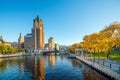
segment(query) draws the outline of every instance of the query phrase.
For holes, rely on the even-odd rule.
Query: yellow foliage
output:
[[[111,51],[113,47],[118,44],[118,43],[115,38],[111,37],[108,37],[106,34],[102,33],[93,33],[93,34],[85,36],[83,39],[83,42],[81,43],[82,45],[81,46],[88,51],[92,53],[98,52],[102,52],[106,53],[110,51],[110,49]]]
[[[72,45],[68,50],[74,53],[75,53],[75,49],[80,46],[82,45],[80,43],[76,43]]]

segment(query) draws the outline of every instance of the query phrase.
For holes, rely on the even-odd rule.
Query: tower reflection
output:
[[[43,57],[41,55],[39,59],[38,59],[36,55],[34,58],[34,71],[33,69],[34,79],[37,80],[44,80],[45,76],[45,61]]]

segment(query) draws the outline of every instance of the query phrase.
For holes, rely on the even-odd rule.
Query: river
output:
[[[46,56],[40,55],[33,55],[29,56],[19,57],[5,58],[1,58],[0,61],[0,80],[108,80],[108,79],[98,73],[85,65],[79,61],[75,59],[71,59],[66,57],[65,55],[61,55],[57,56],[53,55]]]

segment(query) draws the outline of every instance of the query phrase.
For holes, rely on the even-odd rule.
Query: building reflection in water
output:
[[[11,58],[0,59],[0,73],[3,77],[4,76],[5,80],[10,77],[14,78],[15,76],[15,75],[18,76],[19,80],[32,80],[30,79],[37,80],[44,80],[47,78],[55,76],[54,78],[56,77],[56,75],[61,79],[58,80],[62,80],[62,79],[64,75],[67,79],[65,80],[69,80],[71,79],[70,77],[72,76],[79,77],[78,75],[80,74],[83,78],[84,76],[84,80],[110,80],[106,78],[98,73],[94,70],[85,65],[77,60],[72,59],[72,60],[65,57],[64,58],[59,56],[52,55],[46,56],[42,56],[34,55],[32,56],[27,56],[23,57]],[[67,75],[63,74],[67,71],[65,67],[64,69],[64,64],[66,67],[66,63],[60,64],[64,61],[66,61],[66,59],[69,63],[70,61],[70,64],[68,64],[68,70],[71,70],[68,72],[76,72],[73,74],[68,75],[66,74]],[[62,72],[59,72],[60,70],[56,70],[56,74],[51,74],[53,71],[49,69],[52,67],[53,69],[55,66],[55,65],[60,65],[59,68],[61,69]],[[45,64],[50,65],[50,66],[47,66],[46,71],[47,72],[45,73],[45,68]],[[5,70],[6,71],[8,71],[7,76],[8,76],[6,79],[6,74],[4,75]],[[71,61],[72,63],[72,64],[74,68],[75,69],[71,68]],[[56,66],[56,69],[57,67],[59,66]],[[61,73],[60,74],[60,75],[57,74]],[[46,79],[48,80],[50,80],[50,79]],[[1,75],[0,78],[1,80]],[[57,79],[53,79],[56,80],[57,80]],[[47,75],[46,73],[48,73]],[[12,74],[16,74],[14,75]],[[52,78],[51,80],[53,80]],[[59,77],[60,76],[62,77]]]
[[[51,68],[52,66],[52,69],[55,65],[55,55],[49,55],[48,57],[48,61],[50,65]]]
[[[45,61],[43,57],[41,55],[39,59],[38,59],[36,55],[34,58],[34,71],[33,69],[34,79],[37,80],[44,80],[45,76]]]
[[[19,59],[19,64],[20,72],[23,73],[24,73],[24,60],[22,58],[20,61]]]
[[[19,58],[16,57],[12,58],[6,58],[2,59],[1,57],[0,62],[0,73],[4,72],[7,68],[15,65],[19,63],[16,63],[19,61],[17,59]],[[22,60],[21,59],[21,58],[18,59]]]

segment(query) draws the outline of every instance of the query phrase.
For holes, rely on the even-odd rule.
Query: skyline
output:
[[[92,1],[86,0],[36,0],[32,1],[32,0],[28,2],[28,0],[24,1],[24,0],[17,1],[13,0],[13,2],[12,2],[8,0],[3,0],[5,1],[0,1],[0,35],[2,35],[4,40],[10,42],[17,42],[19,37],[19,34],[22,33],[22,37],[23,37],[28,33],[30,33],[33,26],[33,19],[38,15],[39,15],[43,22],[45,30],[45,43],[47,43],[49,38],[52,37],[54,37],[56,43],[68,45],[70,45],[77,42],[81,42],[83,37],[86,35],[96,32],[98,32],[103,29],[104,29],[105,26],[107,26],[116,21],[120,22],[120,9],[119,11],[120,4],[119,6],[120,1],[118,0],[90,0]]]

